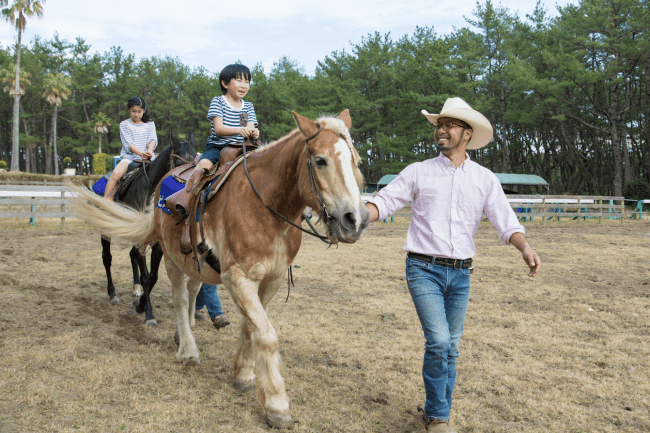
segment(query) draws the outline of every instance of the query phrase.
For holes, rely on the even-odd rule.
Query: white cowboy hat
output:
[[[465,101],[457,97],[447,99],[442,109],[440,114],[433,114],[429,113],[425,110],[421,111],[432,124],[436,124],[439,117],[446,117],[458,119],[463,121],[470,125],[473,131],[472,136],[466,148],[470,150],[482,148],[492,140],[493,136],[493,129],[489,121],[484,115],[470,107]]]

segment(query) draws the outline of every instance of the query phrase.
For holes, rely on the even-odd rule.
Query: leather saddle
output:
[[[219,162],[210,172],[204,174],[192,187],[188,192],[185,187],[165,199],[165,205],[171,212],[173,217],[182,225],[181,230],[180,249],[182,253],[187,255],[191,254],[197,265],[199,272],[203,263],[206,262],[220,274],[220,266],[218,261],[207,246],[203,233],[202,219],[207,201],[211,200],[233,170],[243,159],[243,144],[228,145],[222,150]],[[178,182],[185,185],[189,182],[200,158],[198,155],[192,163],[177,167],[171,174]],[[257,143],[246,143],[247,153],[249,148],[253,150],[258,147]],[[197,241],[199,234],[202,241]],[[219,178],[218,182],[214,181]]]

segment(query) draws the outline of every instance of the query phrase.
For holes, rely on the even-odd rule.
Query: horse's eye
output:
[[[320,157],[315,157],[315,162],[318,167],[325,167],[327,166],[327,162],[324,158]]]

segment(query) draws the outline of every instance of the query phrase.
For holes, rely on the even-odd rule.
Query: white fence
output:
[[[596,217],[601,224],[603,218],[608,219],[618,219],[622,223],[626,216],[624,197],[604,196],[578,196],[556,195],[506,195],[508,201],[519,218],[523,221],[533,221],[533,217],[540,217],[542,223],[556,217],[558,221],[562,218],[570,218],[578,221]],[[399,211],[387,218],[384,222],[389,221],[393,222],[395,218],[407,218],[411,217],[410,208],[410,203]],[[637,206],[637,211],[627,212],[629,218],[635,216],[640,218],[642,214]],[[364,202],[373,196],[365,194],[362,197]],[[644,200],[641,202],[649,202],[650,200]]]
[[[65,230],[65,218],[70,218],[76,216],[70,212],[66,212],[66,205],[70,205],[69,198],[72,194],[68,191],[63,183],[48,183],[47,185],[43,184],[38,184],[0,185],[0,210],[6,209],[6,205],[20,205],[22,209],[29,205],[29,211],[0,211],[0,218],[29,218],[29,222],[32,226],[36,224],[36,218],[61,218],[61,228]],[[60,206],[60,211],[45,210],[45,206]]]

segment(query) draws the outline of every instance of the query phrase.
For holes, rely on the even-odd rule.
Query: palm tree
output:
[[[59,175],[59,170],[57,146],[57,138],[56,134],[57,128],[57,123],[58,107],[60,107],[62,103],[62,99],[67,99],[71,91],[69,87],[71,84],[71,78],[65,76],[61,73],[51,74],[53,73],[48,73],[44,80],[43,85],[44,91],[42,96],[46,99],[47,102],[54,106],[54,110],[52,118],[52,132],[51,139],[54,155],[55,175]]]
[[[102,153],[101,146],[101,140],[102,134],[108,133],[108,127],[110,126],[109,117],[102,112],[93,115],[93,121],[95,122],[94,127],[94,132],[99,135],[99,140],[98,153]]]
[[[16,53],[16,70],[14,96],[13,129],[13,135],[12,154],[10,171],[19,171],[19,101],[21,95],[19,85],[20,60],[22,35],[26,25],[26,17],[32,17],[35,15],[40,19],[43,15],[43,5],[46,0],[13,0],[13,4],[9,5],[9,0],[0,0],[0,7],[3,7],[2,12],[4,19],[14,25],[18,31],[18,39]]]

